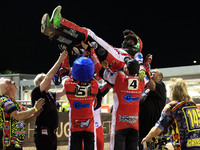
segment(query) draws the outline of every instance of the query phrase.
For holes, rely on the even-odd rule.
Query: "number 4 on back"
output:
[[[138,90],[138,80],[136,79],[128,79],[128,90]]]

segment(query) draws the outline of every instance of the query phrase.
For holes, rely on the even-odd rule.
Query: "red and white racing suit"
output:
[[[70,78],[66,79],[64,86],[66,91],[66,94],[69,101],[70,106],[69,117],[69,141],[68,146],[70,150],[72,149],[74,150],[75,149],[80,150],[82,145],[82,140],[84,143],[84,148],[88,150],[95,150],[97,149],[96,144],[96,134],[95,130],[94,111],[94,103],[96,99],[96,96],[98,92],[98,84],[96,80],[94,79],[89,83],[81,83]]]
[[[94,116],[95,123],[96,133],[96,134],[97,150],[104,150],[104,140],[103,129],[101,119],[101,105],[103,98],[109,91],[109,89],[112,87],[107,83],[106,82],[103,86],[99,86],[99,91],[97,95],[97,99],[96,100],[98,101],[95,101]]]
[[[89,29],[81,27],[70,21],[66,19],[62,18],[60,24],[62,26],[57,29],[56,30],[54,35],[52,38],[57,40],[62,43],[66,44],[68,48],[69,47],[79,46],[81,45],[81,41],[84,41],[87,45],[87,41],[89,41],[95,48],[95,52],[97,55],[101,63],[104,60],[108,62],[109,67],[113,72],[122,69],[125,63],[126,62],[124,62],[127,57],[134,58],[134,56],[130,55],[125,49],[121,49],[115,48],[96,35],[94,32]],[[142,41],[141,43],[140,54],[142,47]]]
[[[109,71],[105,70],[103,76],[104,79],[108,81],[112,84],[114,84],[113,93],[114,102],[112,116],[111,132],[110,143],[110,148],[111,150],[122,149],[124,148],[123,142],[126,142],[126,148],[131,147],[134,149],[137,149],[137,147],[134,148],[132,147],[137,146],[137,137],[139,126],[138,128],[139,104],[141,95],[145,87],[145,85],[149,80],[147,76],[145,76],[144,80],[141,82],[139,81],[137,76],[127,76],[122,73],[117,73],[111,74]],[[133,134],[130,138],[126,137],[128,134],[126,133],[126,129],[130,129],[135,131],[135,135]],[[125,141],[119,141],[119,139],[116,142],[116,137],[118,138],[121,136],[123,137],[125,135]],[[126,141],[133,139],[134,136],[135,140],[133,141]],[[118,135],[116,134],[119,133]]]

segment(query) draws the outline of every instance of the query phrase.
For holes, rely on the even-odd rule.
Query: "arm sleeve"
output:
[[[109,91],[111,87],[112,89],[112,86],[108,83],[103,84],[105,85],[100,86],[100,91],[102,95],[103,98]]]
[[[112,84],[114,84],[117,76],[119,74],[116,72],[112,73],[110,72],[106,69],[105,68],[103,75],[103,79],[107,81]]]
[[[32,108],[34,106],[36,101],[40,98],[42,98],[42,94],[40,90],[40,86],[37,86],[32,90],[31,95],[31,102]]]
[[[155,125],[155,126],[160,128],[160,129],[164,131],[167,127],[168,128],[174,119],[173,120],[171,109],[169,108],[170,106],[168,103],[163,110],[161,114],[161,117],[160,118]]]
[[[96,95],[98,94],[98,90],[99,88],[98,83],[94,78],[91,82],[91,94]]]
[[[144,78],[145,85],[149,82],[149,78],[146,74]]]
[[[4,111],[8,114],[10,114],[16,110],[18,110],[17,107],[11,99],[7,98],[8,99],[4,100]]]
[[[56,100],[56,92],[51,92],[53,96],[54,100]]]

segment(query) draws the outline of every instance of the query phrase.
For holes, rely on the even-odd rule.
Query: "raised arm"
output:
[[[156,84],[152,77],[151,76],[150,70],[150,66],[153,56],[150,54],[149,53],[146,57],[145,61],[144,62],[145,67],[147,74],[148,72],[149,78],[149,82],[146,84],[148,88],[152,91],[155,91],[156,89]]]
[[[66,94],[65,88],[63,87],[62,89],[56,92],[56,100],[58,100],[63,96]]]
[[[29,118],[33,115],[35,115],[33,114],[40,110],[45,103],[45,100],[41,98],[40,100],[39,98],[38,102],[37,100],[33,108],[30,109],[25,111],[16,111],[18,110],[13,111],[10,115],[14,118],[19,121],[20,120],[25,120]]]
[[[63,51],[60,55],[58,59],[54,65],[49,71],[44,79],[41,83],[40,86],[40,90],[41,92],[46,90],[46,89],[49,85],[50,84],[53,77],[55,75],[61,64],[68,55],[68,52],[67,51]]]

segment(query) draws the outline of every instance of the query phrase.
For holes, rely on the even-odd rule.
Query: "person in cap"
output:
[[[96,100],[96,96],[98,93],[98,85],[97,81],[93,78],[94,72],[94,65],[93,61],[89,58],[84,56],[81,56],[74,61],[72,68],[72,77],[67,78],[64,84],[64,88],[69,102],[69,136],[70,134],[68,145],[69,150],[81,150],[82,144],[83,141],[84,145],[84,149],[91,150],[95,150],[96,148],[95,134],[94,107],[94,101]]]

